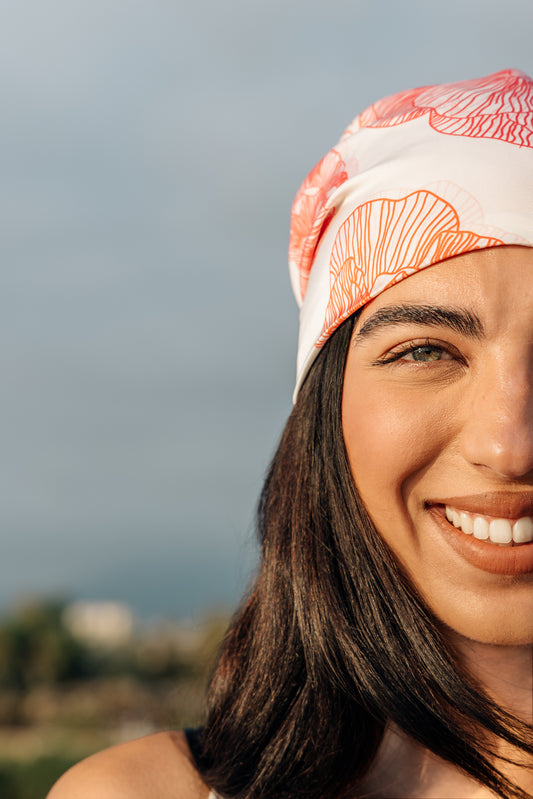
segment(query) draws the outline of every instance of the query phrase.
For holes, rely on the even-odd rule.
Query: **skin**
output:
[[[439,618],[459,635],[482,643],[527,644],[533,643],[533,573],[523,575],[491,574],[470,564],[448,544],[427,505],[437,499],[504,491],[520,494],[533,488],[533,248],[502,247],[465,254],[423,270],[382,293],[361,312],[348,353],[344,383],[342,419],[348,457],[359,493],[376,527]],[[358,335],[367,321],[383,308],[401,304],[435,306],[474,312],[486,331],[477,338],[443,324],[390,323],[376,328],[360,339]],[[420,349],[429,343],[429,353]]]
[[[427,505],[428,500],[501,490],[519,492],[533,487],[533,248],[501,247],[460,256],[422,271],[384,292],[361,311],[347,359],[343,396],[343,431],[354,479],[373,522],[430,606],[448,629],[450,641],[465,664],[497,701],[532,722],[533,575],[490,574],[465,561],[444,539]],[[184,737],[176,733],[163,733],[107,750],[75,766],[53,788],[48,799],[205,799],[209,792],[196,773]],[[364,786],[370,798],[487,799],[494,796],[391,727]],[[473,336],[444,324],[392,323],[369,330],[368,322],[379,310],[398,304],[445,306],[476,314],[484,329],[484,336]],[[506,766],[506,773],[518,784],[533,792],[533,777],[524,770]],[[412,351],[389,363],[383,363],[401,350],[430,346],[416,354],[427,361],[416,361]],[[359,335],[367,324],[367,335]]]
[[[47,799],[207,799],[209,791],[197,773],[184,734],[174,732],[163,732],[125,743],[100,752],[82,761],[65,773],[48,794]]]

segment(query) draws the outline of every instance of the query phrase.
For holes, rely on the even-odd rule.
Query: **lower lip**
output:
[[[509,547],[501,547],[495,544],[487,543],[458,530],[444,518],[444,506],[431,506],[429,510],[446,540],[453,549],[470,564],[489,573],[505,575],[523,575],[533,573],[533,542]]]

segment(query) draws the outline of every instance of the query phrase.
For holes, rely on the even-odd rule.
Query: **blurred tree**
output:
[[[70,634],[61,621],[65,601],[46,600],[38,602],[27,602],[19,606],[13,615],[0,624],[0,687],[22,690],[36,684],[53,684],[90,675],[92,663],[90,651]]]

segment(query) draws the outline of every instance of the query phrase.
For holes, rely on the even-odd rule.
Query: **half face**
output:
[[[343,392],[342,420],[346,447],[356,486],[373,522],[435,614],[455,632],[478,641],[504,644],[533,642],[533,248],[508,246],[483,250],[452,258],[403,280],[368,304],[359,315],[347,358]]]

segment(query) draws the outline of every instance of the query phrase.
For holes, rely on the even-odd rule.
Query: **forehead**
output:
[[[362,309],[356,326],[357,330],[377,310],[392,304],[407,303],[466,307],[480,314],[508,315],[519,307],[533,316],[533,248],[513,245],[475,251],[451,258],[421,270],[384,291]]]

